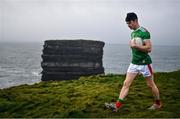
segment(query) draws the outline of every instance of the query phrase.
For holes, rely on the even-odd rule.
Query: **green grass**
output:
[[[110,118],[115,117],[154,117],[158,118],[161,117],[171,118],[180,117],[180,70],[176,71],[167,73],[155,73],[155,81],[160,90],[160,93],[163,105],[162,109],[153,111],[146,108],[152,104],[153,98],[150,91],[146,85],[146,83],[142,76],[138,76],[131,86],[129,94],[125,99],[125,103],[121,109],[116,113],[104,108],[104,103],[107,102],[115,101],[119,95],[119,91],[122,86],[123,82],[125,78],[125,75],[115,75],[111,74],[107,75],[101,75],[86,77],[82,77],[78,80],[64,81],[57,81],[41,82],[37,84],[31,85],[23,85],[0,90],[0,117],[8,117],[6,118],[19,117],[17,118],[24,117],[26,118],[31,117],[38,117],[45,118],[49,117],[53,118],[60,117],[82,117],[80,118],[89,117],[106,117]]]

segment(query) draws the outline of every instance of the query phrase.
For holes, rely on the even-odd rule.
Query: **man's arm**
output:
[[[149,52],[147,53],[151,52],[152,48],[151,41],[149,40],[145,40],[142,46],[138,46],[134,41],[130,41],[130,46],[131,48],[135,48],[143,52]]]

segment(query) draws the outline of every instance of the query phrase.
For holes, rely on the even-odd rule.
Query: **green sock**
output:
[[[121,102],[122,104],[124,101],[124,100],[120,98],[119,97],[117,101]]]

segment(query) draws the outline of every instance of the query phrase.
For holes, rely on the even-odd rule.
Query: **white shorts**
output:
[[[130,64],[127,71],[129,73],[138,73],[143,75],[143,77],[148,77],[153,76],[152,64],[151,66],[151,64],[147,65],[138,65],[130,63]]]

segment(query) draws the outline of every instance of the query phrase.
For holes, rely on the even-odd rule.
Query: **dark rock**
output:
[[[62,80],[77,79],[81,76],[88,76],[93,75],[100,74],[104,73],[103,63],[102,62],[103,52],[104,42],[98,41],[87,40],[83,40],[79,39],[81,40],[49,40],[45,41],[45,43],[43,47],[43,50],[41,66],[43,68],[42,75],[42,79],[43,81],[54,80]]]

